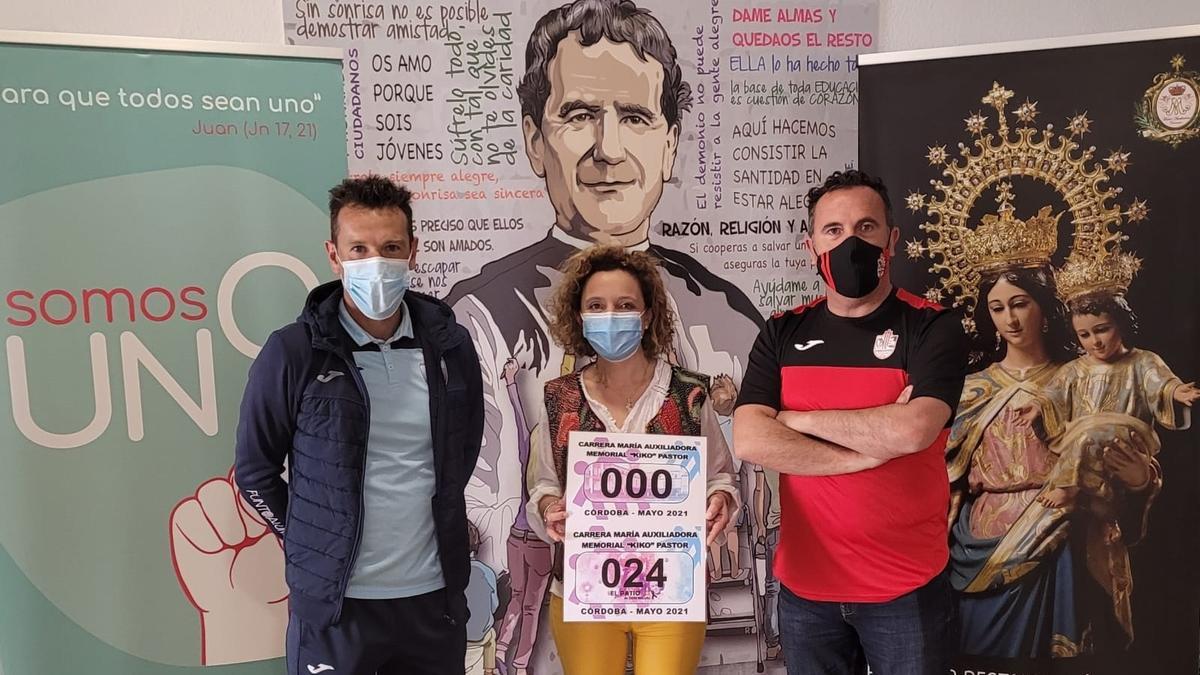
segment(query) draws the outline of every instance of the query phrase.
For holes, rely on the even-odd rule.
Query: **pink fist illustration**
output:
[[[191,603],[200,613],[202,636],[202,663],[209,666],[281,657],[284,653],[284,643],[288,618],[287,589],[284,579],[284,557],[281,542],[239,494],[232,471],[227,476],[215,477],[200,485],[193,496],[185,498],[175,506],[170,517],[170,538],[173,563],[180,586]]]

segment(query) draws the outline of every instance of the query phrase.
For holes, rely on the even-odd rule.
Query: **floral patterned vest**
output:
[[[570,432],[575,431],[604,432],[604,424],[588,404],[583,391],[581,371],[554,379],[545,385],[545,396],[551,451],[560,488],[565,491],[567,458]],[[709,393],[710,379],[706,376],[673,365],[667,393],[658,412],[647,425],[643,433],[691,436],[701,436],[701,411]],[[563,567],[563,546],[555,545],[554,567],[554,578],[561,580]]]

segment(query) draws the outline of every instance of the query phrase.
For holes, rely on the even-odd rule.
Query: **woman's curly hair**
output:
[[[598,272],[622,270],[633,276],[638,282],[650,320],[642,338],[642,347],[651,359],[665,354],[671,349],[674,337],[674,316],[661,277],[656,258],[647,252],[625,250],[622,246],[598,245],[580,251],[569,257],[558,269],[563,275],[555,288],[549,303],[549,331],[553,339],[570,354],[581,356],[595,356],[595,352],[583,335],[581,314],[584,287],[593,274]]]

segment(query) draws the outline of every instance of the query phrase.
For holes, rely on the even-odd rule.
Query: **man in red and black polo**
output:
[[[734,419],[734,450],[741,458],[780,472],[781,536],[774,560],[775,574],[783,586],[779,605],[781,638],[790,675],[858,673],[867,661],[876,675],[940,675],[947,672],[944,655],[954,605],[944,569],[948,560],[947,523],[949,492],[943,448],[963,384],[968,347],[958,316],[890,284],[889,266],[899,237],[884,184],[858,171],[837,172],[809,193],[811,236],[806,246],[827,286],[827,297],[770,319],[754,345]]]

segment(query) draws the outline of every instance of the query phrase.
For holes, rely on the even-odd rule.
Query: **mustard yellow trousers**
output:
[[[552,633],[565,675],[624,675],[627,656],[627,635],[633,635],[633,650],[634,672],[638,675],[693,675],[698,666],[706,628],[704,622],[645,622],[639,621],[563,622],[563,600],[558,596],[551,593],[550,620]]]

